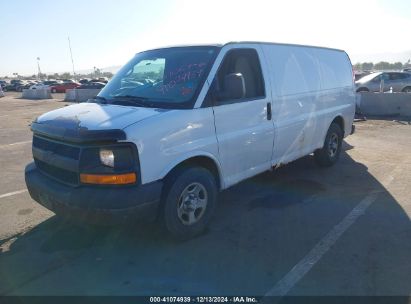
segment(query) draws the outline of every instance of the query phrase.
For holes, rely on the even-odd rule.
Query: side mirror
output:
[[[220,98],[220,99],[225,100],[229,100],[240,99],[245,97],[246,93],[245,83],[243,75],[240,73],[233,73],[226,75],[224,79],[224,85],[223,83],[224,89],[222,93],[221,91]]]

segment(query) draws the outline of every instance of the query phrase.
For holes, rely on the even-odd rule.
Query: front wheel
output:
[[[331,166],[336,163],[339,157],[341,151],[341,147],[343,138],[343,132],[340,126],[336,123],[332,123],[329,128],[324,142],[323,148],[319,149],[314,152],[314,156],[315,160],[319,166],[326,167]]]
[[[167,179],[165,188],[166,194],[163,200],[164,207],[162,217],[166,228],[172,237],[181,240],[189,239],[203,232],[210,220],[214,211],[217,199],[217,191],[216,179],[210,171],[201,167],[189,167],[177,171]]]

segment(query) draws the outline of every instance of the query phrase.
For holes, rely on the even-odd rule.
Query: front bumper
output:
[[[93,186],[83,185],[75,187],[66,185],[51,178],[40,172],[33,162],[25,167],[25,178],[27,187],[32,198],[43,206],[59,215],[87,222],[112,224],[132,221],[137,220],[148,221],[153,220],[157,216],[163,183],[159,181],[143,185],[134,186]]]

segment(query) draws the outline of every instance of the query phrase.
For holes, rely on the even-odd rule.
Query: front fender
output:
[[[192,151],[181,155],[175,159],[167,165],[161,173],[160,175],[162,179],[175,168],[182,163],[192,158],[199,157],[205,157],[211,159],[215,164],[217,168],[219,176],[221,189],[225,188],[224,178],[223,177],[222,168],[218,159],[216,156],[208,152],[204,151]]]

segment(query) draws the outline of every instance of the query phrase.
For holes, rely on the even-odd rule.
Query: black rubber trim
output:
[[[49,151],[45,151],[34,147],[32,147],[33,158],[37,159],[46,163],[49,165],[62,169],[73,172],[78,172],[79,170],[79,161],[68,158]]]
[[[89,130],[85,128],[78,128],[74,129],[52,125],[33,122],[31,126],[31,129],[35,134],[51,138],[69,142],[78,143],[103,142],[109,142],[121,140],[126,140],[126,133],[122,130],[118,129],[98,130]]]

